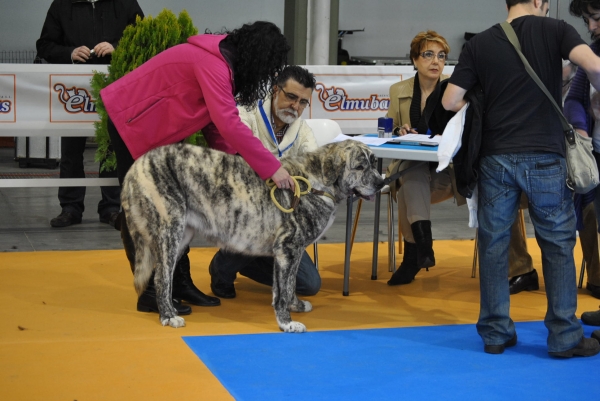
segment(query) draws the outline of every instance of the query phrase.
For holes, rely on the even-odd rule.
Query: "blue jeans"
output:
[[[217,276],[219,281],[233,284],[238,273],[262,284],[272,286],[273,282],[273,275],[274,257],[257,257],[228,252],[221,249],[217,253],[213,258],[211,265],[212,274]],[[301,259],[296,278],[296,293],[300,295],[315,295],[320,290],[321,284],[321,279],[318,270],[306,251],[304,251]]]
[[[575,347],[584,335],[581,325],[575,315],[577,304],[576,278],[573,251],[576,240],[576,222],[571,191],[566,186],[566,163],[564,158],[555,153],[517,153],[483,157],[480,162],[479,193],[478,207],[481,305],[477,330],[486,345],[502,345],[515,335],[514,324],[509,315],[510,302],[508,277],[508,252],[511,226],[515,220],[521,192],[525,192],[529,200],[529,213],[535,229],[536,238],[542,252],[542,263],[548,306],[544,322],[549,332],[547,343],[549,352],[559,352]]]

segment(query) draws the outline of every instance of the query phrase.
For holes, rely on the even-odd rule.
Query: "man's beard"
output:
[[[285,123],[289,125],[294,123],[298,117],[298,112],[295,110],[291,108],[283,109],[279,109],[276,103],[275,105],[275,113],[278,118]],[[291,116],[285,113],[290,113],[294,115],[292,116]]]

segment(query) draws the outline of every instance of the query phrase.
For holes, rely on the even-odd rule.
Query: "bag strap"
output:
[[[514,47],[522,61],[527,72],[549,99],[560,117],[562,126],[568,141],[572,145],[575,143],[574,130],[571,124],[568,123],[560,107],[559,107],[554,99],[531,66],[525,56],[523,55],[519,41],[513,28],[509,22],[505,21],[500,24],[509,41]]]

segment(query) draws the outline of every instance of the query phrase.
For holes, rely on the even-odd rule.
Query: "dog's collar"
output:
[[[327,192],[322,190],[318,190],[313,188],[312,187],[310,192],[317,195],[325,196],[331,199],[335,202],[337,202],[336,201],[335,197],[331,194]]]

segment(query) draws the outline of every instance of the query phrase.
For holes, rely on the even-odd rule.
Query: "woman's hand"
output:
[[[416,134],[418,133],[415,129],[411,128],[409,124],[404,124],[406,125],[401,126],[398,132],[400,136],[402,136],[410,133],[411,134]]]
[[[291,177],[285,168],[282,166],[270,177],[279,189],[290,189],[294,192],[295,184]]]

